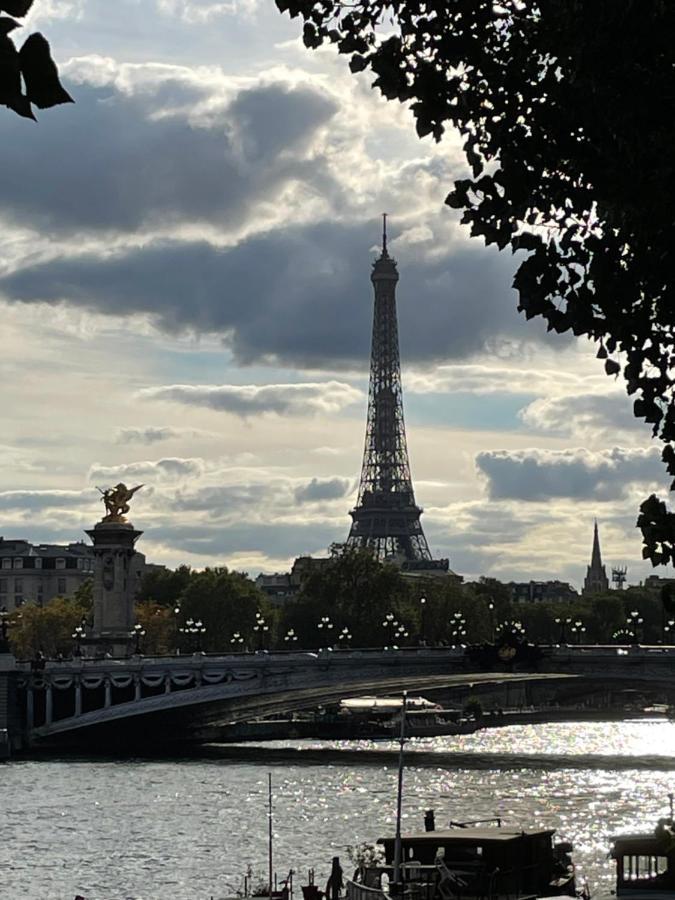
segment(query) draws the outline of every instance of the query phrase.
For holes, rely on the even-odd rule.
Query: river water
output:
[[[160,760],[15,760],[0,767],[2,810],[0,818],[0,896],[6,900],[72,900],[78,892],[89,900],[205,900],[235,895],[248,865],[261,879],[267,871],[267,772],[273,779],[276,871],[281,875],[294,867],[302,881],[308,867],[314,867],[321,887],[333,855],[340,855],[348,872],[347,846],[393,834],[397,748],[389,743],[296,741],[218,750],[200,758]],[[424,809],[435,808],[438,828],[451,819],[471,819],[499,815],[509,824],[557,828],[559,838],[573,841],[578,872],[588,879],[595,898],[608,898],[613,885],[612,863],[606,858],[610,835],[625,829],[652,828],[657,817],[668,812],[668,793],[675,788],[675,723],[645,721],[521,726],[463,736],[413,740],[408,746],[405,776],[404,830],[422,830]]]

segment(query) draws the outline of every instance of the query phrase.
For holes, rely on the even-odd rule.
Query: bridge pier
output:
[[[82,688],[81,679],[78,677],[76,677],[75,682],[75,698],[74,715],[76,718],[82,716]]]
[[[5,640],[0,638],[0,760],[9,758],[17,751],[23,748],[24,740],[23,717],[18,709],[17,696],[17,665],[15,657],[9,652],[9,648]]]

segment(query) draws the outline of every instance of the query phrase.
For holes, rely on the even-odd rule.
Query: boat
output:
[[[503,825],[500,820],[453,822],[446,829],[436,830],[433,812],[429,811],[425,817],[425,832],[400,834],[400,862],[397,866],[397,838],[384,838],[376,842],[383,848],[383,859],[375,865],[360,867],[346,886],[346,900],[383,900],[396,895],[414,900],[457,900],[467,898],[478,900],[527,900],[545,897],[576,896],[574,869],[570,855],[573,847],[568,843],[553,843],[555,830],[542,828],[516,828]]]
[[[616,862],[616,896],[628,897],[634,900],[658,900],[666,897],[672,900],[675,895],[675,827],[673,803],[673,794],[669,794],[670,812],[668,817],[660,818],[652,832],[643,833],[626,833],[615,836],[610,844],[610,855]]]

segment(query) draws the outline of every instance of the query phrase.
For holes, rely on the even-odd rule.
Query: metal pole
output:
[[[268,866],[269,888],[269,900],[272,900],[273,892],[273,818],[272,795],[272,777],[271,772],[268,775]]]
[[[398,777],[397,792],[396,829],[394,852],[393,879],[395,885],[400,884],[401,878],[401,859],[402,855],[401,836],[402,801],[403,785],[403,773],[404,759],[405,731],[407,704],[407,692],[403,691],[401,714],[401,725],[399,741]]]

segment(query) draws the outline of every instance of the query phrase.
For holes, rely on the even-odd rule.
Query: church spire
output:
[[[587,573],[584,583],[582,594],[587,595],[602,593],[609,590],[609,582],[606,573],[605,567],[602,563],[599,538],[597,519],[594,522],[594,531],[591,560],[591,564],[587,569]]]

